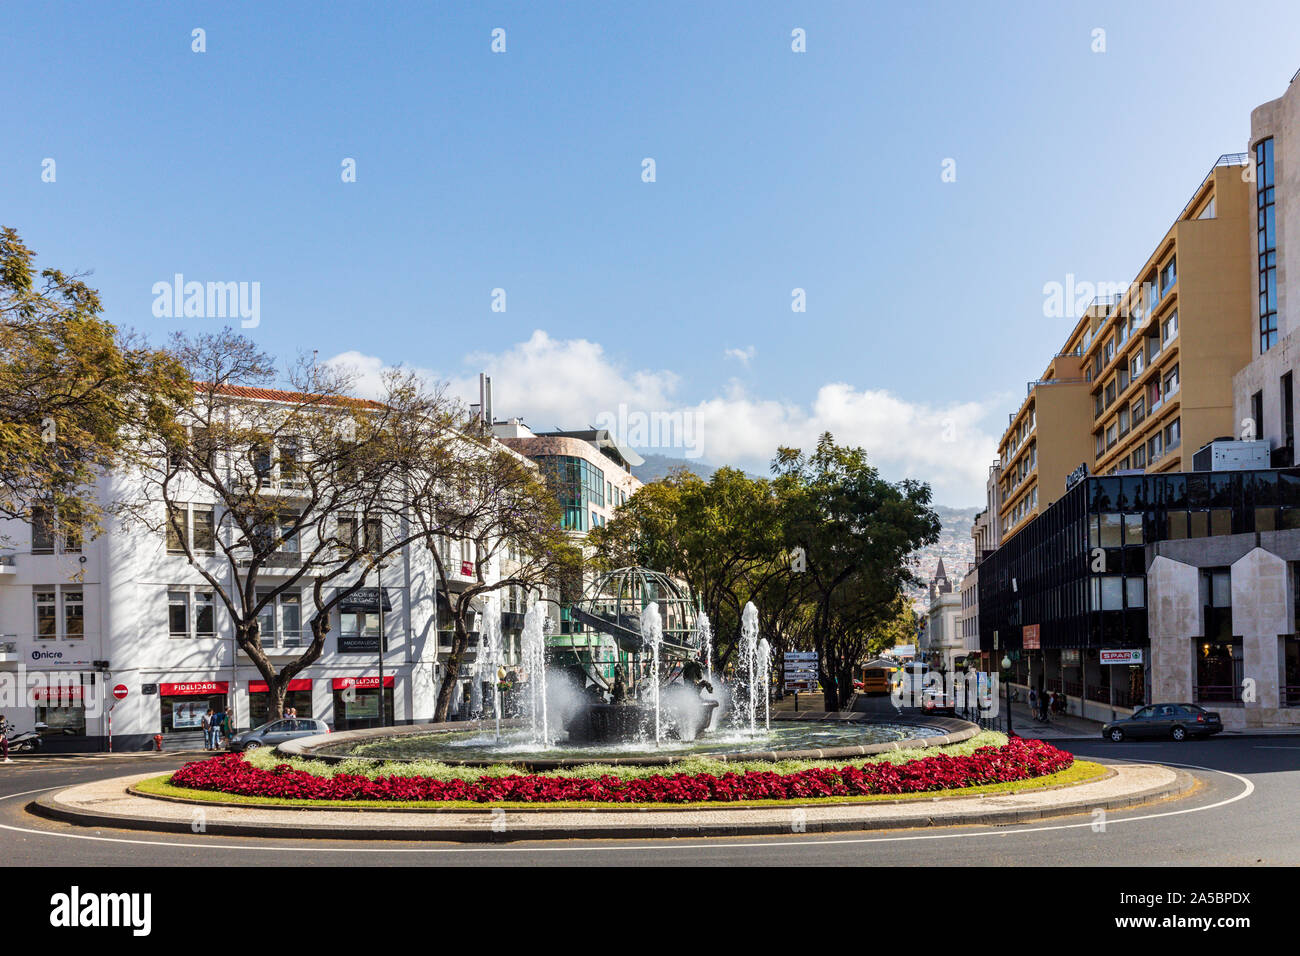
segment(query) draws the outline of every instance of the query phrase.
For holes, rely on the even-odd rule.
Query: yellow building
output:
[[[1214,438],[1235,436],[1232,377],[1251,360],[1253,211],[1246,153],[1221,156],[1125,291],[1093,300],[1040,380],[1029,383],[1027,396],[999,442],[1001,540],[1006,541],[1065,492],[1067,477],[1081,468],[1091,475],[1127,471],[1163,472],[1190,469],[1192,453]]]
[[[1128,470],[1155,472],[1190,470],[1192,454],[1205,443],[1219,437],[1235,437],[1232,379],[1251,359],[1251,239],[1254,220],[1246,154],[1221,156],[1178,218],[1158,244],[1124,295],[1095,326],[1083,356],[1091,396],[1091,472],[1098,475]]]
[[[1000,465],[998,507],[1001,542],[1006,540],[1064,493],[1066,477],[1080,466],[1091,462],[1089,385],[1083,367],[1084,342],[1097,308],[1093,306],[1076,325],[1063,351],[1050,362],[1040,379],[1027,384],[1027,398],[1011,418],[998,446]]]

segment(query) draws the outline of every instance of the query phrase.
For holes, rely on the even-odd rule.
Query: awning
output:
[[[160,683],[159,688],[159,696],[206,696],[228,693],[228,681],[203,681],[201,682],[175,683]]]
[[[376,675],[371,677],[361,677],[333,678],[332,683],[332,690],[343,690],[353,687],[360,689],[377,689],[379,685],[379,679]],[[383,679],[383,687],[388,688],[394,687],[394,676],[386,675]]]
[[[340,601],[339,608],[341,612],[373,612],[377,613],[380,609],[380,588],[361,587],[355,590]],[[389,612],[393,609],[386,588],[382,595],[382,611]]]
[[[287,690],[291,692],[300,691],[309,691],[313,688],[311,679],[294,679],[289,682]],[[248,693],[269,693],[269,685],[263,681],[250,681],[248,688]]]

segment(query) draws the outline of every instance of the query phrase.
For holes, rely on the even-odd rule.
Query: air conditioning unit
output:
[[[1266,440],[1243,441],[1226,438],[1218,438],[1207,443],[1193,455],[1193,471],[1227,471],[1261,469],[1271,468],[1270,453],[1270,442]]]

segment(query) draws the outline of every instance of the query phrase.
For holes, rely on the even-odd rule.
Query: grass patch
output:
[[[710,801],[687,803],[631,803],[625,804],[560,801],[547,803],[444,801],[306,801],[287,798],[253,797],[179,787],[170,784],[170,773],[146,779],[136,785],[135,790],[147,795],[253,807],[273,807],[307,809],[350,809],[362,808],[385,809],[436,809],[451,810],[522,809],[535,810],[600,808],[604,810],[637,809],[766,807],[882,803],[993,794],[1005,794],[1086,783],[1101,777],[1107,770],[1099,764],[1077,760],[1071,767],[1057,773],[1035,778],[966,788],[910,794],[885,794],[847,797],[828,797],[726,802]]]
[[[534,776],[591,779],[607,776],[625,780],[680,774],[709,774],[717,776],[730,772],[763,771],[790,774],[812,769],[858,767],[876,763],[900,764],[935,755],[966,756],[983,747],[1001,747],[1007,744],[1006,734],[986,730],[964,742],[944,746],[891,751],[869,757],[852,759],[725,762],[701,757],[690,758],[665,766],[637,766],[596,763],[533,773],[505,764],[486,767],[471,767],[451,765],[431,760],[374,762],[365,760],[348,760],[337,763],[328,763],[313,759],[276,755],[272,749],[259,748],[243,755],[248,765],[268,771],[281,764],[325,779],[341,774],[362,776],[372,779],[387,777],[428,777],[433,779],[474,781],[484,777]]]

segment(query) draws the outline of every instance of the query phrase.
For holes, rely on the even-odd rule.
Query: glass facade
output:
[[[1047,510],[979,565],[979,592],[981,649],[993,651],[993,631],[999,632],[998,652],[1022,647],[1022,627],[1039,624],[1042,649],[1143,645],[1147,643],[1146,546],[1160,541],[1300,528],[1300,468],[1255,471],[1203,472],[1087,478],[1073,487]],[[1215,625],[1214,635],[1231,638],[1231,607],[1225,600],[1224,582],[1211,575],[1205,579],[1207,626]],[[1211,649],[1206,660],[1225,660],[1219,650]]]
[[[1278,338],[1275,210],[1274,141],[1270,136],[1255,146],[1255,171],[1256,175],[1259,329],[1260,353],[1266,352],[1276,343]]]
[[[581,458],[565,456],[538,456],[535,460],[553,482],[562,511],[562,527],[568,530],[585,532],[592,528],[592,506],[604,507],[606,503],[606,481],[602,470]]]

